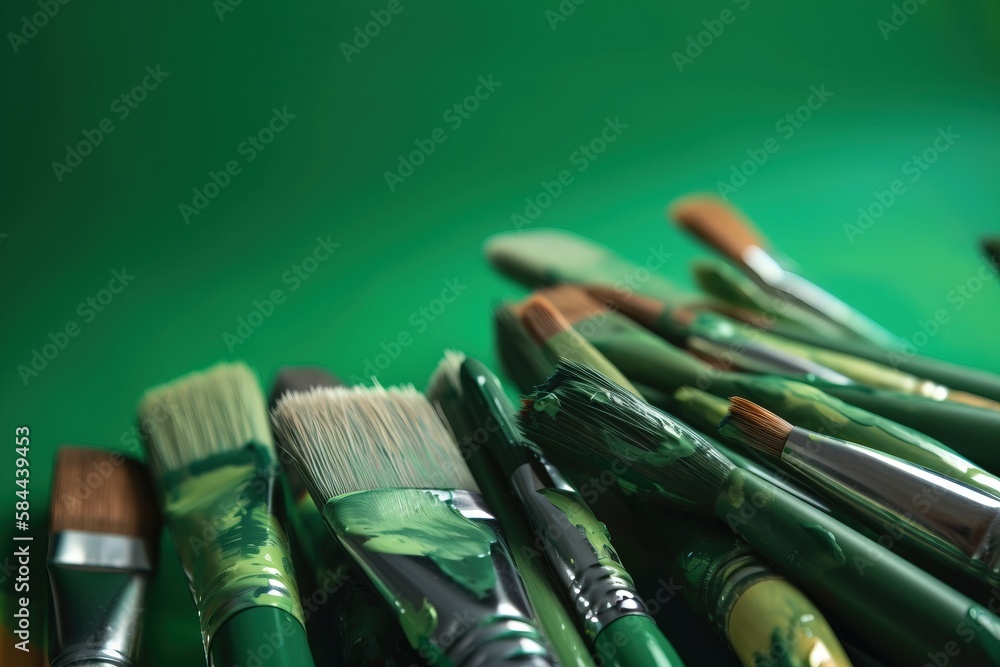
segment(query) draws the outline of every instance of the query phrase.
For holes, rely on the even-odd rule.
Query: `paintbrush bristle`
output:
[[[738,263],[742,263],[743,252],[750,246],[765,248],[766,244],[761,234],[743,214],[734,207],[719,198],[708,195],[691,195],[680,199],[671,204],[667,213],[678,225],[698,238],[714,249]]]
[[[139,419],[147,425],[146,440],[154,471],[159,476],[212,456],[243,447],[252,441],[273,450],[265,400],[256,375],[249,367],[241,363],[223,363],[204,371],[189,374],[147,391],[139,406]]]
[[[740,440],[749,444],[755,448],[772,456],[780,457],[786,440],[794,427],[777,415],[752,402],[741,397],[731,397],[729,410],[724,421],[745,437]]]
[[[156,502],[152,494],[153,487],[147,469],[141,462],[113,451],[84,447],[62,446],[57,450],[51,493],[50,531],[54,533],[71,530],[139,537],[154,545],[158,538],[160,523]]]
[[[462,392],[460,376],[460,369],[466,358],[464,353],[453,350],[445,350],[444,355],[430,377],[425,393],[431,400],[449,393],[460,396]]]
[[[476,485],[458,447],[426,398],[412,387],[353,387],[349,388],[322,389],[288,394],[280,400],[271,415],[277,439],[293,456],[314,500],[321,505],[333,497],[352,492],[384,488],[433,488],[477,490]]]
[[[626,490],[649,493],[693,511],[710,514],[719,490],[733,468],[733,464],[698,433],[683,423],[649,405],[591,368],[574,362],[565,361],[560,363],[555,374],[523,401],[519,419],[525,434],[553,456],[589,473],[602,476],[611,471]]]
[[[545,297],[552,306],[569,322],[574,325],[593,316],[602,314],[608,311],[605,305],[595,300],[581,287],[573,285],[561,285],[540,290],[537,293]]]
[[[545,296],[537,294],[532,296],[526,301],[521,310],[521,319],[526,329],[539,344],[543,344],[551,338],[561,333],[572,330],[572,324],[549,301]]]

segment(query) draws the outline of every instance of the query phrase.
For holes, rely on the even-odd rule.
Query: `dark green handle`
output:
[[[594,644],[595,651],[602,664],[608,667],[680,667],[684,664],[677,652],[650,617],[641,615],[633,615],[620,618],[612,622],[597,635]]]
[[[729,487],[717,502],[716,514],[772,564],[784,572],[822,608],[830,611],[837,619],[902,664],[926,664],[928,657],[948,650],[948,665],[974,665],[1000,664],[1000,620],[985,609],[907,561],[841,523],[754,476],[735,469]]]
[[[223,624],[213,641],[210,650],[212,667],[310,667],[314,665],[304,629],[298,620],[287,612],[276,607],[260,606],[241,611]]]

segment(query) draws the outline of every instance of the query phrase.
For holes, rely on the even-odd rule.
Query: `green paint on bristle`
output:
[[[686,425],[655,409],[586,366],[567,361],[560,364],[555,374],[525,401],[520,416],[522,426],[528,435],[559,458],[571,462],[582,470],[596,474],[609,470],[616,474],[620,485],[627,490],[652,491],[680,506],[706,514],[711,514],[715,496],[734,466],[700,435]],[[556,399],[561,408],[553,414],[550,408]]]

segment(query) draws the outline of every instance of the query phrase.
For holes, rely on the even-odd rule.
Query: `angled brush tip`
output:
[[[57,450],[52,487],[50,527],[51,533],[72,530],[140,537],[154,547],[160,531],[160,519],[157,506],[152,493],[152,484],[146,467],[139,461],[115,451],[85,447],[63,446]]]
[[[677,200],[668,207],[666,215],[678,225],[720,253],[739,263],[745,250],[753,246],[766,248],[766,243],[762,235],[740,211],[720,198],[709,195],[690,195]]]
[[[729,410],[724,421],[742,436],[741,440],[759,450],[776,457],[780,457],[786,440],[793,429],[792,425],[775,414],[750,401],[740,397],[731,397]]]
[[[535,293],[544,297],[550,305],[556,309],[566,321],[573,325],[591,317],[609,311],[606,306],[592,298],[582,287],[574,285],[561,285],[542,289]]]

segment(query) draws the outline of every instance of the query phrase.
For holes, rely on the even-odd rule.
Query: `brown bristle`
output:
[[[61,446],[57,452],[52,487],[50,529],[52,533],[70,530],[133,536],[155,543],[160,531],[160,518],[154,498],[152,481],[145,466],[139,461],[114,451],[83,447]]]
[[[751,246],[766,248],[766,243],[762,235],[742,213],[721,199],[707,195],[693,195],[676,200],[668,209],[668,215],[680,226],[720,253],[742,264],[742,256],[745,249]]]
[[[666,308],[666,304],[658,300],[604,285],[593,285],[584,287],[590,297],[602,303],[610,309],[618,311],[644,326],[650,327],[656,322]]]
[[[603,313],[608,310],[604,305],[592,299],[582,287],[571,285],[561,285],[539,290],[535,293],[545,297],[551,305],[555,307],[570,324],[574,325],[593,316]]]
[[[731,397],[729,412],[725,420],[741,433],[747,442],[758,449],[774,456],[780,457],[785,442],[792,430],[792,425],[778,416],[754,403],[741,397]]]
[[[537,294],[530,297],[522,307],[520,315],[522,323],[537,343],[542,344],[554,336],[572,328],[572,324],[542,295]]]

